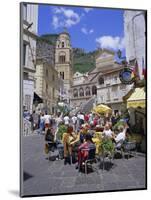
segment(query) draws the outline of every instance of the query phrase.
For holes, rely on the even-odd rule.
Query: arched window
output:
[[[101,85],[102,84],[104,84],[104,79],[101,75],[98,79],[98,83]]]
[[[79,91],[80,96],[84,96],[84,92],[83,88],[80,88]]]
[[[94,84],[94,86],[92,86],[92,95],[96,95],[97,93],[97,88]]]
[[[62,42],[62,48],[64,48],[64,42]]]
[[[66,59],[66,55],[65,52],[60,52],[59,57],[59,63],[65,63]]]
[[[87,87],[86,90],[85,94],[87,95],[85,96],[90,96],[90,87]]]
[[[74,97],[78,97],[78,90],[76,89],[74,89],[73,94]]]

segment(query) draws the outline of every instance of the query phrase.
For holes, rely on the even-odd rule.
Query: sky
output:
[[[94,8],[79,7],[67,6],[59,6],[43,5],[39,5],[38,29],[38,35],[47,34],[59,33],[63,31],[65,26],[71,37],[71,41],[72,47],[85,49],[85,51],[92,51],[97,49],[98,47],[110,49],[116,51],[119,49],[124,53],[124,35],[123,14],[123,10],[112,9]]]

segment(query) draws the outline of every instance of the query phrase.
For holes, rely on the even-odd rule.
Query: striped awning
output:
[[[146,98],[144,87],[142,88],[135,88],[134,92],[133,92],[127,100],[127,108],[131,108],[129,107],[135,108],[139,107],[144,108],[146,105],[145,98]]]

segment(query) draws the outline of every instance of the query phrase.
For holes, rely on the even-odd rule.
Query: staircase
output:
[[[92,96],[88,101],[85,102],[87,103],[82,104],[80,110],[80,111],[84,113],[89,112],[91,111],[96,100],[96,96]]]

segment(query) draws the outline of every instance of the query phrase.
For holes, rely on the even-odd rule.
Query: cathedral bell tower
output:
[[[69,104],[70,100],[70,90],[72,82],[72,49],[70,41],[70,34],[65,31],[61,33],[60,33],[58,37],[56,42],[55,55],[55,67],[58,72],[59,77],[63,79],[64,85],[64,98]]]

